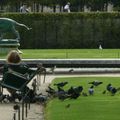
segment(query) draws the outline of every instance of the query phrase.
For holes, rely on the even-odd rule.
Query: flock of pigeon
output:
[[[49,86],[48,87],[46,91],[49,94],[47,95],[40,94],[38,96],[33,89],[31,89],[27,88],[27,92],[28,90],[29,92],[26,97],[26,100],[28,100],[28,98],[31,103],[37,102],[44,103],[50,98],[53,97],[59,97],[57,98],[61,100],[70,99],[76,99],[81,95],[83,96],[94,95],[94,87],[96,87],[104,83],[102,82],[98,81],[95,81],[87,83],[91,85],[89,89],[88,88],[88,93],[85,93],[83,90],[83,86],[79,86],[75,87],[71,86],[69,89],[65,90],[64,91],[64,86],[68,84],[68,82],[64,82],[56,83],[53,85],[57,87],[57,89],[55,89]],[[19,102],[21,101],[23,96],[22,95],[22,94],[15,92],[14,94],[10,95],[6,95],[2,94],[2,91],[0,94],[0,102],[14,102],[12,101],[16,102],[16,99],[18,103]],[[120,88],[113,87],[111,83],[109,83],[106,87],[106,89],[101,93],[105,94],[107,92],[111,93],[111,95],[115,95],[120,89]]]
[[[68,82],[64,82],[56,83],[53,85],[57,87],[57,90],[52,88],[53,87],[48,86],[48,89],[45,91],[48,92],[49,96],[55,97],[59,97],[57,98],[61,100],[69,99],[67,98],[72,99],[76,99],[81,95],[83,96],[94,95],[94,87],[96,87],[102,84],[103,84],[103,82],[97,81],[94,81],[87,83],[92,85],[90,87],[88,90],[88,93],[85,93],[83,90],[83,86],[79,86],[75,87],[71,86],[68,90],[64,90],[63,88],[67,83],[68,85]],[[106,87],[106,89],[101,93],[104,94],[107,92],[108,92],[112,95],[115,95],[120,89],[120,88],[113,87],[111,83],[109,83]]]

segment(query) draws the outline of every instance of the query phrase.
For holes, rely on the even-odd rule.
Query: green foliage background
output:
[[[101,44],[105,48],[120,48],[120,14],[119,12],[107,13],[103,12],[99,12],[85,13],[79,12],[77,13],[69,13],[71,14],[63,13],[34,13],[26,14],[14,13],[10,14],[4,13],[6,14],[1,14],[1,17],[8,17],[13,19],[21,23],[23,23],[27,25],[33,29],[29,31],[24,30],[26,29],[25,28],[19,27],[17,26],[18,31],[19,30],[21,38],[20,45],[21,43],[21,48],[34,48],[38,49],[43,48],[49,49],[48,48],[76,48],[98,48],[99,44]]]
[[[0,3],[1,5],[0,6],[9,5],[11,6],[11,10],[9,11],[18,11],[19,8],[21,3],[26,3],[31,6],[35,3],[37,4],[44,5],[51,7],[52,7],[54,10],[56,5],[60,5],[60,7],[62,7],[68,2],[72,3],[71,4],[71,11],[83,11],[83,9],[84,5],[88,5],[86,6],[91,7],[91,10],[94,11],[100,10],[100,11],[102,10],[103,12],[105,4],[108,4],[110,1],[114,6],[115,10],[120,10],[120,0],[1,0]]]

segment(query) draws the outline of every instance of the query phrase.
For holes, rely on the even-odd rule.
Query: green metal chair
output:
[[[27,85],[33,78],[33,77],[39,73],[39,69],[38,69],[30,73],[25,72],[27,73],[23,74],[22,74],[18,72],[11,70],[6,72],[3,76],[1,83],[0,83],[3,88],[6,88],[17,91],[24,91],[24,89]]]

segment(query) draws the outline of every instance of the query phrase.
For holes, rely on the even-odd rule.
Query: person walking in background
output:
[[[29,9],[28,9],[26,4],[23,4],[20,8],[20,12],[23,13],[29,13]]]
[[[68,2],[64,7],[64,12],[66,12],[70,13],[70,2]]]

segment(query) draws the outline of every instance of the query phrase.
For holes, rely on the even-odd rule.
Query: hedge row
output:
[[[25,28],[19,27],[17,27],[20,33],[21,39],[20,43],[21,45],[20,47],[25,49],[28,48],[38,49],[39,48],[98,48],[99,44],[101,44],[105,48],[120,48],[120,13],[102,13],[99,12],[95,13],[69,13],[71,14],[63,13],[39,13],[23,14],[19,14],[13,13],[15,14],[1,14],[1,17],[6,17],[11,18],[21,23],[23,23],[27,25],[33,29],[29,31],[24,30],[26,29]],[[9,35],[7,35],[7,37],[12,37]]]

